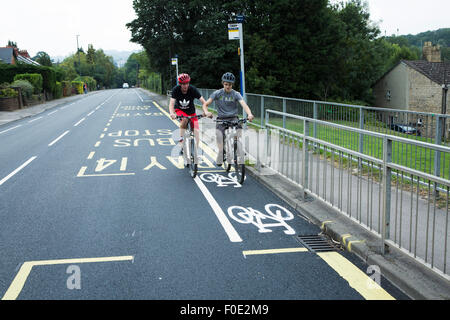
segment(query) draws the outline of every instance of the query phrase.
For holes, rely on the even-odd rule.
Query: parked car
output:
[[[402,124],[391,124],[390,128],[395,131],[406,134],[421,136],[420,130],[414,127],[408,125]]]
[[[129,84],[127,83],[123,83],[123,87],[124,89],[129,88]]]

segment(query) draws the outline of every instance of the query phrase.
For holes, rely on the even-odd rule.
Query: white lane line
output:
[[[12,130],[17,128],[20,127],[21,127],[21,125],[17,125],[19,126],[16,126],[6,130],[0,132],[0,134],[5,133]]]
[[[242,239],[234,228],[217,202],[198,176],[194,180],[201,191],[207,200],[216,215],[218,219],[228,236],[231,242],[242,242]]]
[[[144,101],[140,95],[138,94],[136,90],[133,90],[143,103]]]
[[[94,110],[90,112],[87,116],[90,116],[96,111]]]
[[[38,157],[34,156],[28,160],[23,164],[12,172],[7,176],[0,181],[0,187],[3,184],[13,176],[20,171],[34,160]]]
[[[35,119],[28,121],[28,123],[31,123],[38,120],[44,118],[42,117],[42,116]]]
[[[87,118],[83,118],[75,124],[74,127],[76,127],[86,119]]]
[[[47,146],[51,147],[52,146],[61,139],[67,134],[71,131],[68,130],[67,131],[57,138]]]
[[[59,111],[60,110],[56,110],[52,112],[47,115],[51,115]]]

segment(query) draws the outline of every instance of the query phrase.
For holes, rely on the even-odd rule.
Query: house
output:
[[[375,107],[386,108],[433,113],[443,113],[443,95],[445,96],[443,88],[450,85],[450,62],[441,62],[439,47],[432,46],[430,42],[426,42],[423,49],[423,53],[425,60],[402,60],[390,70],[381,77],[372,87],[375,99]],[[447,107],[445,113],[450,115],[450,107]],[[449,94],[446,95],[447,106],[449,105]]]
[[[10,46],[0,48],[0,61],[4,63],[13,65],[17,64],[17,62],[39,66],[40,65],[37,61],[32,60],[27,51],[28,50],[18,50],[18,48]]]

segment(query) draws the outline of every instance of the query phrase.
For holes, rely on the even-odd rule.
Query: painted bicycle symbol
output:
[[[202,180],[209,183],[216,183],[218,188],[219,187],[225,187],[231,185],[232,185],[236,188],[239,188],[243,186],[237,181],[237,180],[236,176],[234,172],[230,172],[227,176],[215,173],[204,173],[200,175],[201,180]]]
[[[277,204],[266,204],[265,209],[266,213],[263,213],[250,207],[247,208],[239,206],[233,206],[228,208],[228,215],[234,220],[243,224],[251,224],[255,225],[260,233],[266,233],[273,231],[269,228],[278,227],[285,227],[284,234],[291,235],[295,234],[295,230],[285,222],[294,219],[294,215],[287,209]]]

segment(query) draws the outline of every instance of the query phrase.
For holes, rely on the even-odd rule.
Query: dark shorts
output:
[[[224,137],[225,131],[227,129],[227,125],[222,123],[217,123],[216,126],[216,130],[220,131],[222,133],[222,137]],[[236,117],[220,118],[216,118],[219,120],[236,121],[238,121],[239,120],[237,116]],[[237,128],[240,129],[242,129],[242,125],[240,123]]]

